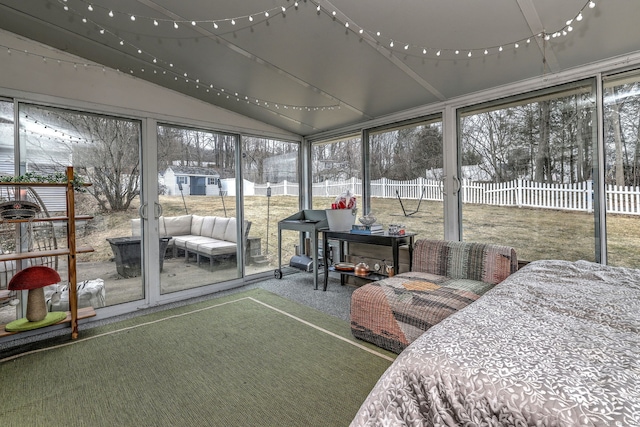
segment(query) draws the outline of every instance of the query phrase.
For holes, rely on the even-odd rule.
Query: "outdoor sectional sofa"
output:
[[[235,255],[237,251],[237,219],[233,218],[194,215],[190,214],[172,217],[160,216],[159,221],[159,237],[171,237],[167,249],[172,251],[174,258],[182,251],[188,262],[190,254],[195,254],[198,265],[203,256],[209,259],[211,267],[217,257]],[[140,236],[140,219],[132,219],[132,236]],[[243,231],[242,235],[245,242],[252,222],[244,221]]]
[[[353,291],[351,302],[351,329],[354,336],[396,353],[400,352],[428,329],[453,313],[466,307],[517,270],[517,258],[514,248],[506,246],[466,242],[421,239],[416,241],[413,252],[412,271],[367,284]]]

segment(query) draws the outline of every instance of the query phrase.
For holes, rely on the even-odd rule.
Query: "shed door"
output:
[[[190,179],[190,195],[206,195],[206,177],[201,177],[191,176]]]

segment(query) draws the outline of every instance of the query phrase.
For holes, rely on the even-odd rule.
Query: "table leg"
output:
[[[314,284],[314,289],[317,290],[318,288],[318,235],[317,231],[315,231],[310,233],[311,237],[311,247],[313,264]]]
[[[323,291],[327,290],[328,283],[329,265],[328,267],[329,251],[329,247],[326,236],[326,233],[323,232],[323,249],[324,271],[324,282]]]
[[[279,227],[278,230],[278,270],[281,270],[282,266],[281,257],[281,242],[282,244],[281,230]]]
[[[399,248],[398,239],[393,239],[392,244],[392,249],[393,267],[394,275],[400,274],[399,273]]]
[[[409,271],[412,271],[413,251],[414,240],[414,236],[410,236],[409,239]]]

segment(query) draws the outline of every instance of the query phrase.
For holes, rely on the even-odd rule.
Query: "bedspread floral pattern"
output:
[[[410,345],[379,380],[353,421],[352,426],[635,426],[640,426],[640,270],[604,266],[586,261],[571,262],[554,260],[531,263],[498,285],[473,304],[436,325]]]

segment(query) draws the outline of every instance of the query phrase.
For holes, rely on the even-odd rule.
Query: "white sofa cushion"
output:
[[[212,241],[198,245],[197,251],[206,256],[218,255],[225,254],[235,254],[237,249],[237,245],[235,243],[218,240]]]
[[[181,215],[183,216],[169,217],[164,217],[164,223],[166,236],[178,236],[187,235],[191,234],[191,227],[192,215]]]
[[[131,220],[131,235],[134,236],[140,236],[141,234],[141,222],[140,218],[135,218]]]
[[[196,215],[192,215],[190,234],[193,235],[202,235],[201,230],[203,223],[204,217],[202,216]]]
[[[201,236],[187,235],[183,235],[181,236],[177,236],[171,240],[173,240],[173,245],[179,248],[186,248],[188,242],[200,242],[202,243],[207,241],[211,241],[211,239],[206,237]]]
[[[229,218],[229,219],[224,235],[223,240],[230,242],[236,243],[237,239],[237,234],[236,225],[237,223],[236,218]]]
[[[141,236],[141,218],[135,218],[131,220],[131,228],[132,226],[131,235],[134,236]],[[164,221],[164,217],[161,216],[158,221],[159,233],[160,236],[167,236],[165,229]]]
[[[225,234],[227,227],[228,223],[230,219],[228,218],[217,217],[214,226],[211,237],[215,239],[221,240],[225,240]]]
[[[194,252],[198,251],[199,245],[214,242],[211,238],[202,236],[185,236],[189,238],[178,237],[178,241],[182,241],[180,243],[179,247],[184,247],[188,250]],[[184,245],[181,244],[183,241]]]
[[[216,217],[210,216],[205,216],[203,220],[203,221],[200,233],[201,236],[210,237],[212,236],[214,226]]]

